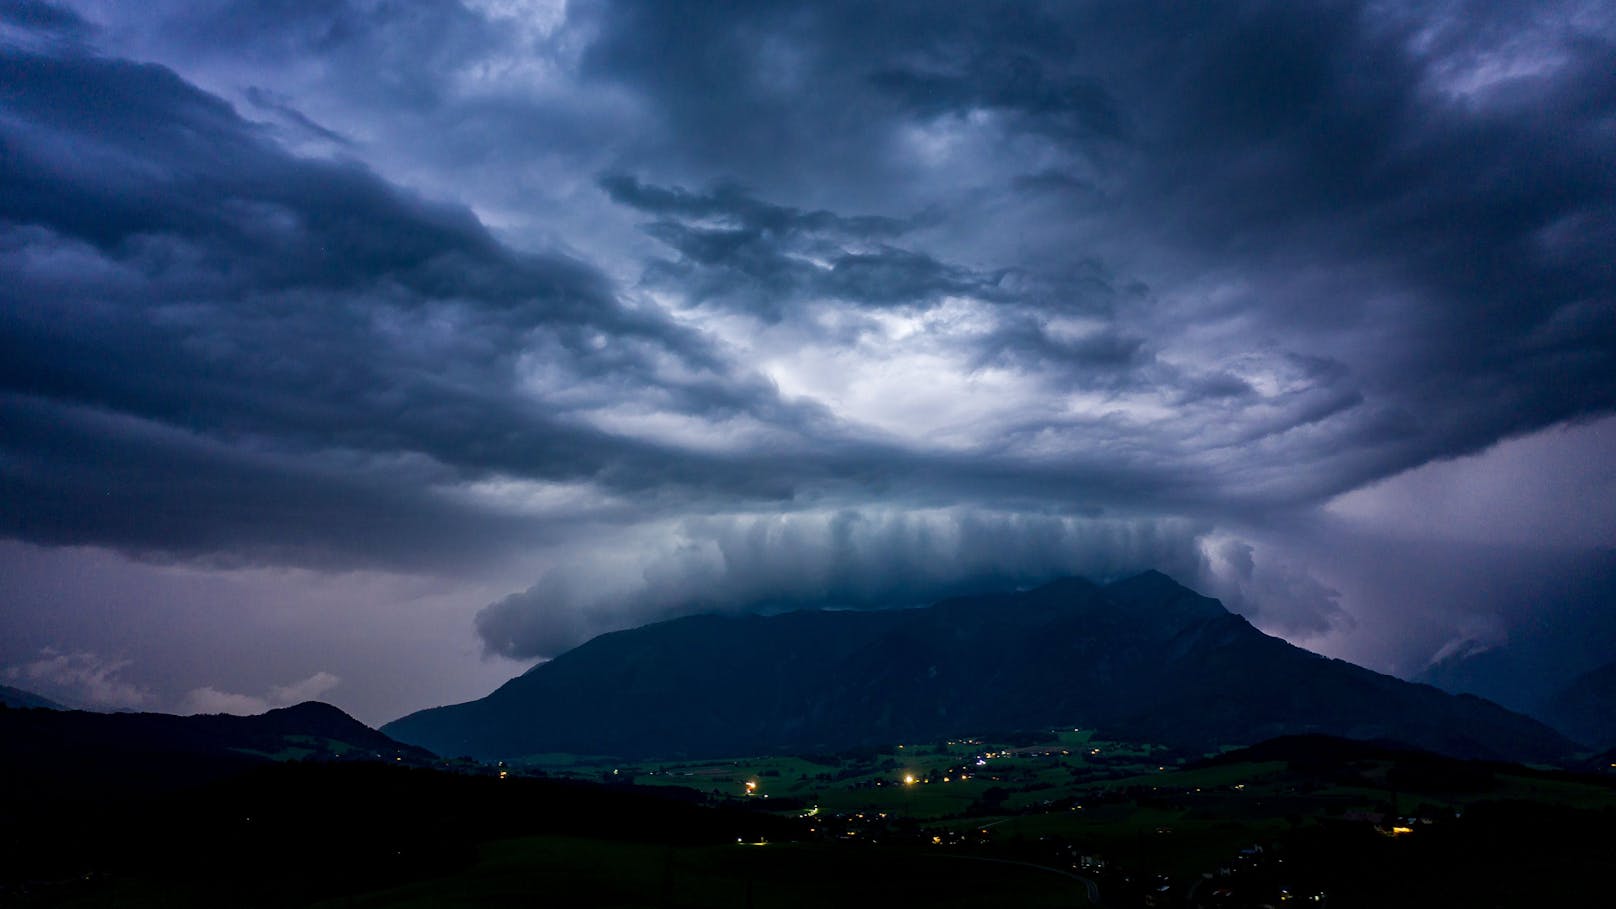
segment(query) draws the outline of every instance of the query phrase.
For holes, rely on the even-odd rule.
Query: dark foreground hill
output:
[[[519,676],[481,700],[419,712],[382,727],[386,734],[445,754],[500,759],[550,751],[662,758],[820,751],[1066,724],[1096,727],[1108,736],[1204,750],[1304,732],[1389,740],[1465,757],[1555,760],[1569,751],[1571,744],[1546,726],[1478,698],[1448,694],[1314,654],[1257,631],[1240,617],[1155,571],[1107,586],[1073,578],[1025,592],[947,600],[923,609],[800,612],[776,616],[699,616],[601,636]]]
[[[400,743],[368,727],[331,705],[308,702],[254,716],[210,715],[184,716],[150,713],[105,714],[80,711],[0,708],[0,797],[15,799],[51,799],[65,794],[119,797],[174,790],[236,775],[257,765],[282,760],[362,760],[420,764],[433,762],[435,756],[420,748]]]
[[[787,822],[741,806],[704,806],[678,793],[584,783],[453,773],[386,761],[263,762],[230,777],[174,792],[131,791],[113,800],[71,790],[34,801],[0,801],[0,907],[272,907],[418,905],[660,905],[654,897],[630,904],[604,901],[566,867],[522,868],[517,876],[475,872],[468,883],[484,889],[475,895],[456,893],[417,902],[389,897],[384,888],[473,871],[488,842],[513,837],[569,837],[587,856],[648,856],[653,881],[672,846],[733,847],[736,838],[782,840],[792,832]],[[356,902],[354,894],[383,888],[382,895]]]

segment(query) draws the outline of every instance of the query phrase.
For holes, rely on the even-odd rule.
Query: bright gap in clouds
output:
[[[817,332],[805,336],[798,325],[767,329],[728,339],[747,357],[757,357],[761,369],[787,398],[822,403],[836,417],[857,427],[866,427],[906,443],[964,450],[992,441],[1003,423],[1036,401],[1042,389],[1033,377],[972,362],[969,349],[995,326],[991,305],[970,298],[950,297],[933,307],[865,313],[825,306],[815,311]]]
[[[1324,506],[1325,512],[1352,524],[1400,538],[1444,540],[1536,548],[1587,548],[1616,547],[1616,417],[1589,422],[1557,426],[1534,434],[1501,442],[1478,454],[1447,461],[1433,462],[1334,498]]]

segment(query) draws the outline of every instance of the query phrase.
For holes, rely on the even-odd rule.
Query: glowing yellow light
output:
[[[748,794],[752,794],[756,792],[759,784],[755,781],[747,781],[744,785]]]
[[[501,770],[498,775],[500,779],[506,779],[508,775],[508,771]]]
[[[907,785],[913,785],[916,781],[914,774],[905,774],[903,778],[903,783]]]

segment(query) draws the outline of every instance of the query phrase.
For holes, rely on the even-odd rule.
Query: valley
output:
[[[68,794],[10,803],[6,903],[32,907],[203,906],[403,907],[450,905],[676,906],[977,905],[985,892],[1024,906],[1176,907],[1450,905],[1455,895],[1516,905],[1594,885],[1616,840],[1616,770],[1579,772],[1454,758],[1388,745],[1303,735],[1205,754],[1103,738],[1078,726],[860,748],[840,753],[664,761],[546,753],[508,762],[282,759],[158,796],[132,791],[90,804]],[[71,820],[87,810],[99,819],[93,835]]]

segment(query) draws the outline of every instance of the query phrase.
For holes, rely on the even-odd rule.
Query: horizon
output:
[[[24,1],[0,13],[0,557],[0,683],[88,710],[247,714],[319,699],[374,726],[426,707],[467,701],[598,634],[692,614],[929,604],[950,596],[1157,570],[1288,643],[1405,679],[1427,678],[1526,712],[1578,675],[1616,659],[1616,14],[1598,3],[1127,6],[876,3],[681,5],[623,0],[428,0],[410,4]]]

